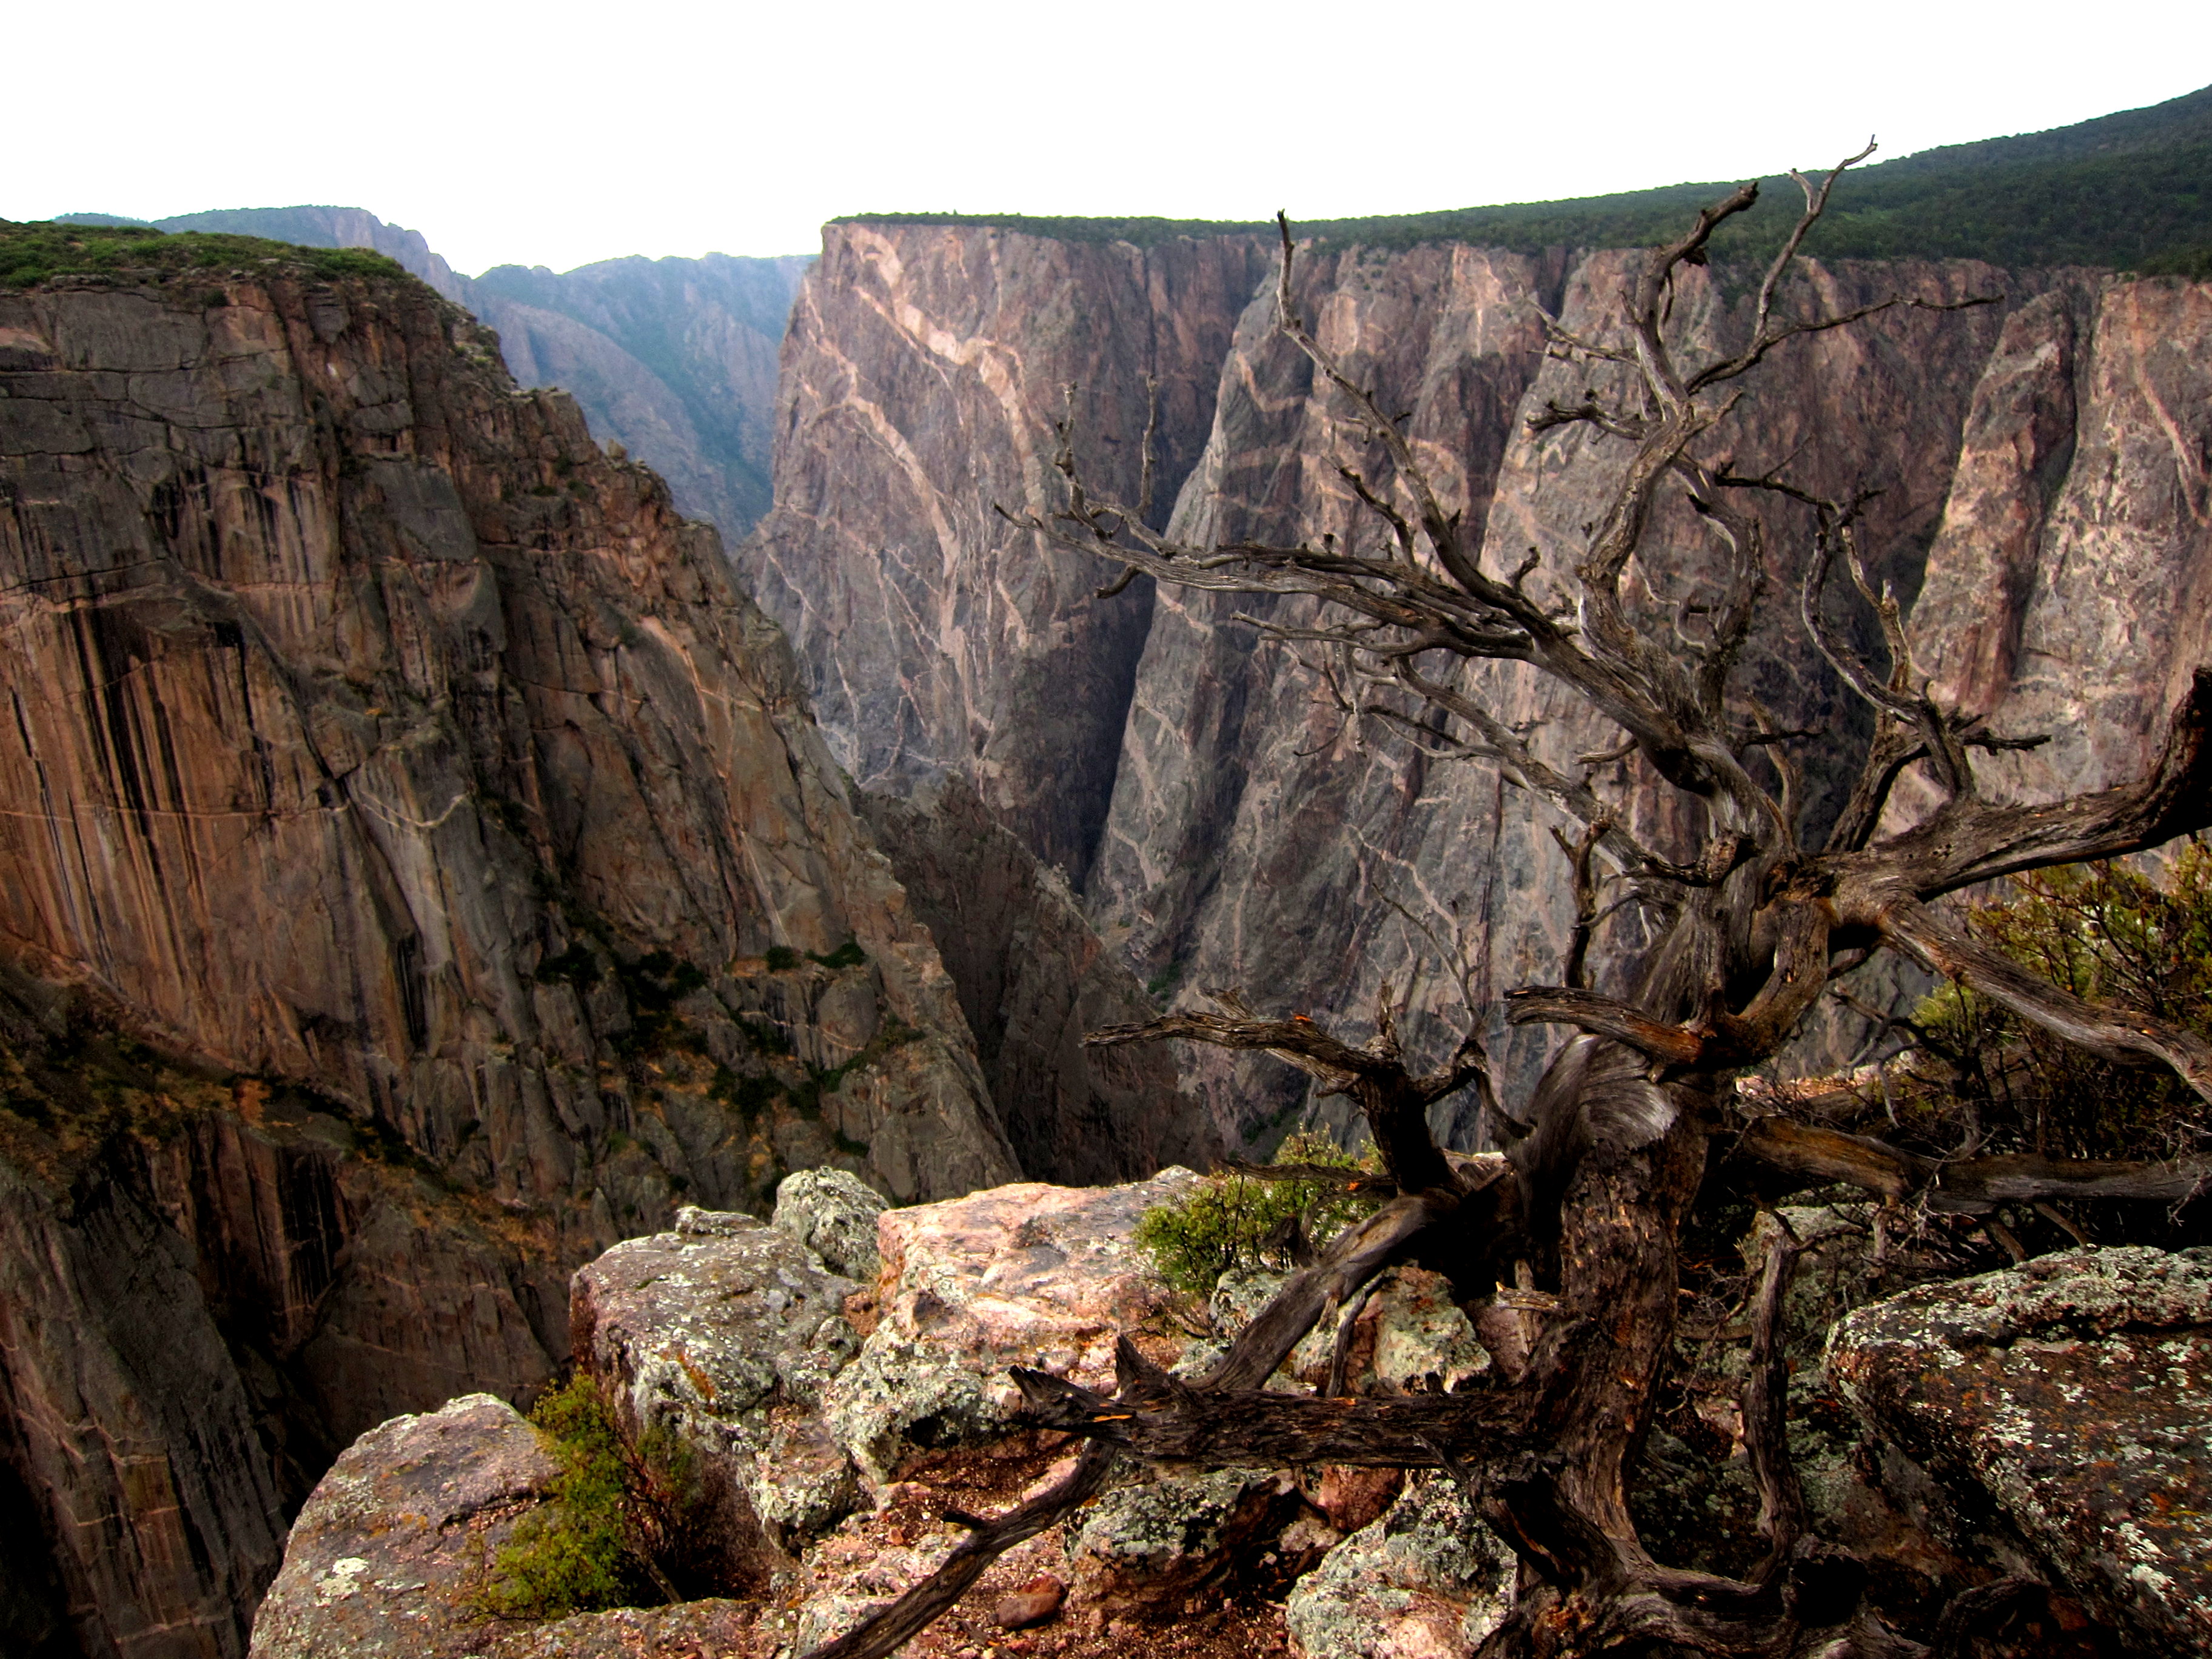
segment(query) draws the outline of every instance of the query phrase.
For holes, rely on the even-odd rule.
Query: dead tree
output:
[[[1179,545],[1083,482],[1063,432],[1066,510],[1028,526],[1165,582],[1221,592],[1307,595],[1321,621],[1277,635],[1324,649],[1337,690],[1420,743],[1483,759],[1575,827],[1577,943],[1561,983],[1511,992],[1506,1018],[1574,1030],[1515,1119],[1529,1127],[1501,1163],[1449,1159],[1427,1128],[1428,1104],[1488,1076],[1475,1030],[1437,1073],[1410,1071],[1387,1016],[1372,1040],[1349,1043],[1308,1019],[1264,1019],[1237,1000],[1094,1034],[1097,1045],[1182,1038],[1285,1056],[1357,1101],[1381,1158],[1390,1197],[1298,1272],[1200,1381],[1167,1376],[1125,1342],[1110,1399],[1034,1370],[1015,1373],[1035,1421],[1090,1443],[1072,1480],[972,1536],[943,1571],[817,1657],[882,1655],[945,1608],[994,1553],[1073,1510],[1117,1453],[1209,1466],[1324,1462],[1451,1470],[1522,1563],[1519,1599],[1483,1656],[1674,1652],[1784,1656],[1919,1652],[1864,1604],[1861,1565],[1811,1535],[1783,1435],[1777,1323],[1793,1250],[1778,1248],[1758,1294],[1746,1424],[1767,1547],[1763,1565],[1740,1580],[1662,1565],[1638,1537],[1624,1489],[1626,1462],[1650,1426],[1677,1318],[1678,1239],[1719,1135],[1799,1187],[1838,1182],[1974,1213],[2002,1200],[2185,1196],[2204,1188],[2203,1164],[2086,1164],[2014,1155],[1942,1164],[1771,1109],[1747,1123],[1735,1080],[1775,1055],[1838,975],[1887,950],[2100,1054],[2168,1066],[2212,1101],[2212,1044],[2140,1012],[2092,1004],[2038,978],[1938,911],[1936,900],[2002,876],[2148,849],[2212,822],[2212,665],[2199,667],[2148,773],[2132,783],[2037,806],[1993,803],[1977,788],[1974,755],[2033,740],[1993,736],[1938,698],[1913,660],[1899,603],[1872,580],[1857,542],[1861,501],[1831,500],[1717,459],[1739,382],[1789,339],[1849,325],[1884,307],[1790,319],[1783,286],[1838,175],[1866,152],[1802,187],[1805,210],[1755,292],[1749,337],[1735,350],[1693,362],[1666,327],[1675,278],[1758,194],[1746,185],[1645,260],[1616,331],[1599,338],[1548,325],[1553,355],[1609,368],[1626,392],[1546,407],[1531,431],[1584,425],[1608,436],[1621,459],[1609,507],[1548,594],[1532,584],[1533,558],[1508,570],[1443,501],[1401,429],[1310,334],[1294,302],[1291,228],[1283,227],[1279,323],[1390,462],[1388,485],[1344,474],[1376,526],[1376,544]],[[1556,1302],[1524,1375],[1456,1394],[1395,1398],[1302,1397],[1262,1389],[1298,1340],[1390,1264],[1417,1254],[1452,1258],[1473,1283],[1513,1282],[1522,1263]],[[1780,726],[1740,685],[1739,665],[1793,533],[1804,548],[1795,606],[1811,641],[1876,720],[1857,785],[1820,846],[1809,846]],[[1456,671],[1480,659],[1528,665],[1576,695],[1689,809],[1693,845],[1645,845],[1626,811],[1486,708]],[[1600,879],[1631,893],[1649,930],[1638,970],[1616,994],[1592,989],[1581,959],[1603,919],[1587,896]],[[1722,579],[1697,631],[1633,597],[1630,568]],[[1832,624],[1824,599],[1838,571],[1872,612],[1886,666]],[[1893,785],[1915,767],[1932,787],[1935,806],[1905,827],[1887,823]],[[1672,490],[1695,509],[1693,538],[1657,532],[1654,505]]]

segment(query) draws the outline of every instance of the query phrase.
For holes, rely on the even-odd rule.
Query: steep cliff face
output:
[[[1150,617],[1151,594],[1142,583],[1107,601],[1091,596],[1117,570],[1103,562],[1049,550],[994,510],[1050,512],[1060,501],[1052,465],[1066,386],[1078,387],[1076,450],[1094,475],[1133,502],[1139,495],[1149,375],[1158,383],[1156,513],[1161,515],[1206,441],[1223,356],[1237,317],[1265,265],[1265,249],[1246,240],[1084,246],[997,231],[856,223],[830,226],[786,337],[777,409],[775,507],[738,554],[747,586],[790,634],[836,757],[863,787],[902,792],[941,772],[959,772],[1036,854],[1080,884],[1088,871],[1113,786],[1123,712]]]
[[[1035,502],[1060,404],[1039,388],[1073,379],[1078,430],[1101,439],[1084,462],[1117,489],[1133,492],[1131,372],[1158,325],[1097,302],[1094,272],[1168,258],[1162,250],[1051,243],[982,227],[837,226],[787,340],[776,510],[740,556],[767,607],[795,629],[834,748],[860,777],[891,781],[962,769],[1011,830],[1075,876],[1102,933],[1156,988],[1238,984],[1273,1007],[1364,1018],[1385,980],[1411,1000],[1417,1042],[1463,1019],[1455,959],[1479,1002],[1552,970],[1565,940],[1565,866],[1542,818],[1482,768],[1433,760],[1348,725],[1317,678],[1235,615],[1297,623],[1302,602],[1164,592],[1148,601],[1139,660],[1127,670],[1112,601],[982,516],[989,499]],[[1936,545],[1983,545],[1969,497],[2010,490],[2013,554],[2053,587],[2046,629],[2075,615],[2064,552],[2042,538],[2069,466],[2086,481],[2071,368],[2057,375],[2021,330],[2085,330],[2110,307],[2094,273],[2012,272],[1955,262],[1812,265],[1797,300],[1845,308],[1895,292],[1937,304],[1993,295],[2000,303],[1955,313],[1900,309],[1776,353],[1740,414],[1739,465],[1778,465],[1814,489],[1876,486],[1865,545],[1908,600],[1929,578],[1971,599],[1990,584]],[[1340,248],[1301,260],[1299,304],[1324,341],[1407,426],[1452,507],[1485,521],[1502,565],[1536,550],[1540,586],[1600,507],[1616,457],[1605,439],[1527,435],[1528,416],[1594,383],[1589,369],[1544,360],[1539,307],[1592,328],[1605,322],[1637,255],[1533,256],[1439,245],[1395,252]],[[1187,538],[1371,533],[1337,466],[1352,464],[1387,489],[1389,471],[1273,327],[1272,258],[1237,242],[1249,301],[1223,348],[1209,430],[1194,462],[1176,418],[1163,418],[1165,479],[1184,472],[1173,528]],[[1832,811],[1867,728],[1778,605],[1751,659],[1759,696],[1787,723],[1822,729],[1805,754],[1808,788]],[[2170,392],[2124,393],[2121,367],[2080,430],[2108,425],[2123,448],[2173,447],[2158,398],[2182,398],[2205,338],[2172,297],[2135,325],[2144,343],[2162,337]],[[1184,1073],[1232,1138],[1282,1120],[1302,1091],[1268,1061],[1194,1056]],[[1510,720],[1551,722],[1546,741],[1568,757],[1606,744],[1547,688],[1510,667],[1479,666],[1465,682]],[[1685,339],[1717,347],[1745,327],[1747,273],[1716,269],[1686,282],[1674,315]],[[2148,615],[2183,576],[2164,554],[2112,615]],[[2179,526],[2187,492],[2148,497],[2101,485],[2113,501]],[[1542,1035],[1497,1033],[1509,1069],[1523,1076],[1540,1060]],[[2112,720],[2148,722],[2112,706],[2075,722],[2077,748],[2100,750]],[[1963,648],[1963,612],[1932,591],[1922,614]],[[1113,786],[1093,842],[1068,829],[1090,823],[1087,790],[1102,776]],[[1204,244],[1178,243],[1173,259],[1230,277]],[[2117,665],[2118,620],[2080,654]],[[1777,581],[1796,580],[1802,547],[1774,549]],[[2042,760],[2075,781],[2093,775],[2057,749]],[[1648,817],[1661,794],[1614,774]],[[1854,1034],[1820,1032],[1824,1056]],[[1041,367],[1089,360],[1088,375]]]
[[[2197,665],[2212,660],[2212,285],[2160,278],[2130,283],[2084,279],[2057,287],[2012,315],[1975,394],[1955,479],[1911,621],[1917,651],[1941,685],[2003,733],[2049,733],[2051,742],[2028,753],[1996,757],[1984,768],[1992,786],[2028,800],[2118,782],[2137,773],[2154,754],[2165,720]]]
[[[960,1192],[1017,1174],[950,980],[835,774],[777,632],[732,586],[716,536],[678,517],[656,477],[601,453],[568,398],[515,389],[483,330],[411,281],[313,282],[281,262],[168,280],[66,278],[0,301],[0,950],[33,978],[7,1039],[0,1239],[3,1440],[54,1547],[56,1593],[88,1653],[234,1654],[300,1485],[362,1425],[472,1387],[526,1394],[565,1349],[565,1271],[620,1236],[665,1224],[678,1194],[724,1206],[757,1202],[783,1168],[838,1161],[902,1199]]]
[[[618,441],[666,481],[676,505],[687,514],[711,519],[726,537],[743,536],[767,510],[778,347],[808,258],[634,258],[599,262],[563,273],[507,264],[472,278],[455,272],[420,234],[352,207],[219,210],[155,222],[164,231],[215,231],[266,237],[313,246],[373,248],[398,263],[497,331],[507,368],[524,386],[558,386],[573,395],[599,437]]]
[[[1352,726],[1317,675],[1236,616],[1296,625],[1318,620],[1308,601],[1188,593],[1160,596],[1139,672],[1091,902],[1140,971],[1188,987],[1242,985],[1282,1007],[1364,1017],[1386,982],[1410,1004],[1413,1040],[1445,1044],[1467,1016],[1455,960],[1485,1009],[1513,985],[1552,978],[1567,945],[1566,863],[1548,834],[1553,817],[1480,765],[1432,759],[1373,726]],[[1585,526],[1600,516],[1622,451],[1613,440],[1528,436],[1526,421],[1548,401],[1578,402],[1593,371],[1544,358],[1538,304],[1585,333],[1602,331],[1638,256],[1607,252],[1549,270],[1524,256],[1437,246],[1391,256],[1344,251],[1304,264],[1298,300],[1322,342],[1389,409],[1409,411],[1407,431],[1453,509],[1486,523],[1492,565],[1510,568],[1536,555],[1531,585],[1560,598]],[[1992,307],[1956,314],[1895,311],[1869,320],[1858,334],[1781,352],[1738,414],[1736,464],[1754,470],[1788,463],[1793,480],[1841,495],[1859,480],[1884,486],[1866,535],[1878,562],[1909,595],[1937,521],[1969,397],[2001,324]],[[1317,389],[1307,361],[1275,332],[1273,296],[1262,294],[1247,313],[1224,371],[1213,435],[1179,503],[1171,531],[1185,539],[1275,542],[1323,532],[1372,541],[1376,527],[1336,469],[1351,465],[1388,490],[1388,461],[1358,438],[1342,401]],[[1779,603],[1749,656],[1752,685],[1785,725],[1824,730],[1805,755],[1810,791],[1832,811],[1863,726]],[[1611,746],[1617,735],[1527,670],[1486,663],[1461,672],[1461,688],[1510,723],[1531,730],[1559,765]],[[1957,264],[1815,269],[1809,282],[1823,304],[1849,308],[1895,289],[1939,303],[2012,285],[1989,267]],[[1200,1053],[1186,1063],[1226,1133],[1256,1130],[1304,1095],[1280,1066]],[[1726,273],[1706,272],[1680,294],[1674,322],[1685,338],[1710,349],[1741,334],[1747,297]],[[1662,838],[1681,829],[1655,820],[1668,793],[1618,765],[1601,774]],[[1540,1063],[1548,1034],[1496,1029],[1491,1034],[1509,1080],[1525,1080]],[[1684,546],[1700,544],[1684,507],[1671,504]],[[1776,549],[1777,573],[1796,574],[1798,548]]]
[[[963,776],[953,771],[907,799],[864,795],[862,807],[953,978],[1010,1144],[1030,1178],[1081,1186],[1144,1178],[1170,1164],[1209,1169],[1223,1149],[1208,1115],[1182,1092],[1172,1054],[1154,1045],[1086,1050],[1085,1036],[1106,1026],[1153,1018],[1158,1008],[1135,975],[1094,930],[1076,893],[988,810]]]

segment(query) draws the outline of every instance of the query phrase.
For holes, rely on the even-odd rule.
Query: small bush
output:
[[[775,945],[769,947],[764,955],[765,964],[770,972],[781,973],[792,971],[799,967],[800,960],[799,952],[788,945]]]
[[[2192,839],[2159,878],[2115,863],[2071,866],[2013,878],[2006,898],[1971,909],[1968,923],[1983,939],[2039,975],[2080,996],[2147,1012],[2212,1038],[2212,847]],[[2177,1156],[2203,1139],[2194,1093],[2166,1066],[2130,1066],[2107,1060],[2008,1013],[1978,994],[1954,985],[1938,990],[1915,1013],[1928,1048],[1956,1073],[1955,1091],[1975,1105],[1985,1151],[2031,1151],[2057,1158],[2138,1158]]]
[[[689,1447],[659,1429],[635,1438],[626,1433],[604,1388],[588,1373],[579,1372],[567,1385],[544,1396],[530,1414],[559,1465],[548,1505],[525,1517],[497,1555],[478,1599],[482,1612],[498,1618],[538,1621],[617,1607],[655,1604],[676,1598],[663,1565],[696,1497],[698,1481]]]
[[[865,964],[868,957],[855,939],[849,939],[834,951],[825,955],[808,952],[810,958],[823,967],[834,970],[840,970]]]
[[[1216,1174],[1185,1200],[1152,1207],[1139,1218],[1134,1237],[1163,1279],[1176,1289],[1199,1297],[1209,1294],[1222,1274],[1234,1268],[1281,1267],[1288,1263],[1271,1255],[1272,1244],[1292,1218],[1300,1218],[1308,1237],[1322,1243],[1372,1205],[1337,1188],[1314,1182],[1261,1180],[1233,1174]],[[1318,1135],[1297,1134],[1285,1140],[1273,1160],[1279,1164],[1311,1164],[1350,1170],[1371,1167]]]

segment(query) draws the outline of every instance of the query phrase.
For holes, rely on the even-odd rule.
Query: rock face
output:
[[[1204,444],[1230,333],[1264,265],[1263,251],[1247,239],[1175,241],[1156,247],[1074,244],[992,229],[841,222],[825,228],[823,256],[804,284],[784,345],[775,428],[775,508],[738,555],[746,585],[792,635],[816,709],[845,769],[866,788],[902,794],[939,772],[958,770],[1040,858],[1084,883],[1114,783],[1122,717],[1152,607],[1144,583],[1106,601],[1091,596],[1116,569],[1097,560],[1051,551],[994,512],[1050,511],[1060,504],[1052,465],[1066,386],[1079,386],[1076,447],[1086,466],[1133,503],[1139,494],[1149,374],[1158,381],[1156,515],[1162,515]]]
[[[1918,652],[1942,686],[2002,733],[2049,732],[2047,746],[1991,759],[1990,781],[2027,799],[2115,783],[2136,774],[2155,751],[2164,721],[2197,665],[2212,659],[2212,543],[2203,531],[2212,480],[2212,285],[2164,278],[2128,283],[2081,277],[2062,283],[2011,315],[1974,395],[1955,478],[1911,620]]]
[[[1139,1178],[1173,1164],[1207,1169],[1220,1154],[1219,1139],[1201,1105],[1180,1090],[1174,1055],[1162,1044],[1085,1049],[1085,1036],[1107,1026],[1154,1018],[1158,1007],[1133,974],[1093,929],[1069,885],[993,815],[963,775],[955,771],[902,799],[866,794],[862,807],[954,981],[1010,1143],[1025,1174],[1065,1184],[1100,1184]]]
[[[1272,258],[1241,241],[1102,250],[981,227],[838,226],[793,317],[777,436],[779,506],[740,555],[766,609],[794,630],[833,747],[864,782],[955,771],[1030,849],[1066,871],[1102,935],[1141,980],[1173,996],[1207,985],[1240,985],[1269,1008],[1360,1023],[1382,981],[1415,987],[1411,1040],[1435,1045],[1464,1018],[1440,956],[1464,952],[1480,1000],[1554,970],[1568,927],[1564,865],[1538,816],[1484,769],[1433,763],[1351,731],[1314,676],[1234,615],[1298,623],[1302,601],[1176,592],[1085,599],[1096,578],[1026,545],[988,505],[1048,507],[1059,383],[1077,380],[1078,450],[1094,478],[1132,495],[1136,385],[1161,316],[1111,297],[1139,271],[1208,272],[1153,284],[1220,356],[1202,445],[1164,401],[1162,486],[1182,479],[1173,528],[1190,539],[1350,532],[1361,518],[1338,463],[1390,483],[1297,351],[1273,333]],[[1846,308],[1894,292],[1938,303],[1995,293],[2004,303],[1952,314],[1899,310],[1774,354],[1737,420],[1739,465],[1779,463],[1816,489],[1881,486],[1865,545],[1914,611],[1924,658],[2004,730],[2057,730],[2059,742],[1989,769],[2022,793],[2098,785],[2137,764],[2177,684],[2212,647],[2212,580],[2201,529],[2210,288],[1951,262],[1814,264],[1797,301]],[[1298,303],[1320,337],[1407,426],[1451,506],[1486,525],[1501,567],[1536,549],[1540,586],[1595,511],[1615,457],[1604,439],[1527,435],[1524,419],[1550,398],[1579,398],[1589,374],[1543,358],[1539,307],[1581,328],[1602,323],[1636,255],[1527,256],[1435,245],[1400,252],[1328,248],[1301,261]],[[1805,757],[1814,801],[1832,811],[1868,725],[1784,620],[1753,647],[1753,684],[1769,706],[1827,734]],[[1270,1135],[1305,1087],[1271,1060],[1183,1055],[1183,1080],[1231,1142]],[[1470,669],[1465,685],[1509,720],[1543,720],[1563,756],[1605,745],[1544,686],[1510,666]],[[1674,316],[1685,338],[1717,345],[1744,328],[1744,273],[1712,270],[1686,279]],[[1490,1045],[1510,1078],[1534,1072],[1546,1036],[1498,1030]],[[1242,272],[1251,302],[1231,328],[1216,312]],[[1442,1103],[1438,1127],[1463,1140],[1474,1128],[1462,1103]],[[1816,1032],[1806,1063],[1821,1064],[1856,1031]],[[1205,381],[1202,368],[1158,357],[1162,385]],[[1614,780],[1648,818],[1660,793],[1626,775]],[[1794,581],[1802,552],[1777,547],[1777,580]]]
[[[615,258],[556,274],[543,267],[499,266],[474,279],[454,272],[417,232],[387,223],[358,208],[300,207],[219,210],[155,221],[160,229],[249,234],[314,246],[365,246],[387,255],[497,331],[507,368],[524,386],[558,386],[574,396],[600,438],[617,440],[665,478],[680,510],[712,520],[726,537],[743,536],[767,510],[778,351],[794,296],[811,257]]]
[[[411,280],[313,283],[281,262],[171,281],[76,277],[0,299],[0,592],[10,626],[0,792],[24,810],[0,821],[0,948],[40,982],[77,988],[61,1003],[33,986],[4,1039],[10,1080],[0,1141],[11,1172],[0,1271],[100,1311],[4,1352],[7,1449],[52,1539],[67,1618],[90,1653],[235,1653],[280,1521],[337,1446],[375,1421],[476,1388],[526,1395],[567,1348],[565,1270],[625,1234],[666,1224],[680,1194],[725,1209],[763,1201],[784,1168],[839,1161],[902,1200],[965,1190],[1015,1175],[952,988],[822,747],[775,629],[733,589],[713,532],[682,521],[652,473],[606,458],[567,398],[516,389],[482,330]],[[246,1390],[260,1447],[246,1456],[182,1433],[156,1402],[168,1354],[191,1356],[213,1425]],[[157,1544],[179,1504],[204,1548]],[[145,1541],[135,1553],[75,1525],[92,1515]],[[81,1458],[70,1437],[131,1455]]]
[[[454,1659],[482,1652],[487,1638],[482,1618],[471,1615],[470,1589],[521,1516],[541,1504],[556,1470],[533,1430],[505,1401],[478,1394],[454,1400],[432,1413],[393,1419],[352,1444],[321,1480],[293,1528],[283,1568],[255,1621],[251,1652],[258,1659]]]
[[[1316,675],[1236,616],[1295,626],[1317,620],[1310,600],[1185,592],[1159,595],[1122,738],[1114,803],[1088,890],[1095,917],[1141,972],[1183,988],[1242,985],[1273,1009],[1365,1020],[1382,983],[1415,988],[1410,1041],[1437,1049],[1467,1018],[1446,954],[1465,954],[1480,1006],[1556,971],[1571,917],[1547,815],[1481,766],[1432,761],[1384,734],[1350,727]],[[1297,300],[1322,343],[1390,410],[1409,411],[1407,429],[1450,509],[1486,525],[1492,562],[1510,568],[1536,553],[1533,586],[1555,594],[1617,469],[1612,440],[1528,434],[1526,418],[1552,398],[1574,402],[1594,377],[1583,368],[1544,360],[1539,306],[1585,332],[1604,328],[1638,256],[1599,252],[1571,265],[1460,246],[1384,255],[1346,249],[1304,262]],[[1968,398],[1998,325],[1994,314],[1907,312],[1871,319],[1863,336],[1778,356],[1739,413],[1739,465],[1780,463],[1819,489],[1869,476],[1893,483],[1867,544],[1909,588],[1915,552],[1933,533]],[[1224,370],[1212,438],[1179,499],[1171,533],[1193,542],[1375,534],[1338,465],[1354,466],[1387,491],[1390,475],[1298,351],[1275,331],[1274,300],[1263,293],[1245,313]],[[1856,719],[1795,628],[1779,620],[1746,653],[1753,685],[1792,725],[1826,727],[1841,740],[1808,763],[1816,802],[1840,786]],[[1474,664],[1458,675],[1461,689],[1561,759],[1609,746],[1613,734],[1547,683],[1515,665]],[[1231,1140],[1258,1132],[1303,1097],[1304,1085],[1274,1062],[1197,1052],[1185,1072]],[[2002,272],[1960,264],[1820,269],[1796,301],[1851,307],[1893,288],[1946,301],[2003,285]],[[1713,350],[1741,330],[1744,295],[1726,278],[1707,272],[1681,293],[1674,326],[1692,347]],[[1489,1037],[1516,1101],[1552,1039],[1500,1025]],[[1649,834],[1668,837],[1662,792],[1619,767],[1599,782],[1626,793]],[[1472,1144],[1468,1102],[1439,1103],[1437,1127],[1459,1145]]]
[[[2201,1249],[2179,1255],[2131,1247],[2077,1250],[2036,1259],[2017,1269],[1911,1291],[1853,1313],[1835,1329],[1827,1354],[1827,1373],[1856,1410],[1938,1475],[1978,1491],[2045,1566],[2105,1623],[2145,1651],[2183,1656],[2212,1646],[2212,1482],[2202,1453],[2212,1430],[2212,1265]]]

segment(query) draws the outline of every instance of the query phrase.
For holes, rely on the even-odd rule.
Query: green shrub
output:
[[[809,952],[811,959],[825,968],[836,970],[863,965],[868,959],[855,939],[849,939],[834,951],[825,955]]]
[[[696,1501],[698,1482],[690,1448],[662,1430],[634,1437],[626,1432],[604,1387],[588,1373],[578,1372],[567,1385],[544,1396],[530,1414],[559,1466],[548,1504],[524,1517],[497,1555],[477,1599],[481,1611],[493,1617],[538,1621],[617,1607],[655,1604],[677,1598],[661,1562],[672,1551],[686,1515]]]
[[[1978,935],[2037,974],[2080,996],[2142,1011],[2212,1038],[2212,847],[2193,838],[2160,876],[2151,877],[2118,863],[2070,866],[2014,878],[2005,898],[1972,908],[1968,923]],[[1955,1091],[1973,1104],[1985,1152],[2027,1151],[2059,1158],[2143,1158],[2179,1154],[2199,1137],[2194,1094],[2166,1066],[2131,1066],[2103,1059],[1999,1008],[1978,994],[1953,984],[1926,1000],[1914,1016],[1929,1048],[1955,1073]]]
[[[1215,1174],[1186,1200],[1155,1206],[1141,1216],[1133,1236],[1163,1279],[1176,1289],[1200,1297],[1210,1293],[1222,1274],[1234,1268],[1281,1267],[1288,1263],[1270,1254],[1271,1243],[1290,1219],[1301,1217],[1308,1237],[1324,1243],[1352,1218],[1371,1207],[1371,1202],[1319,1182],[1271,1181],[1233,1174]],[[1274,1163],[1320,1164],[1348,1170],[1373,1167],[1318,1135],[1299,1134],[1286,1139],[1276,1153]]]
[[[781,973],[794,970],[799,964],[800,958],[798,952],[788,945],[775,945],[769,947],[764,955],[765,964],[770,972]]]

